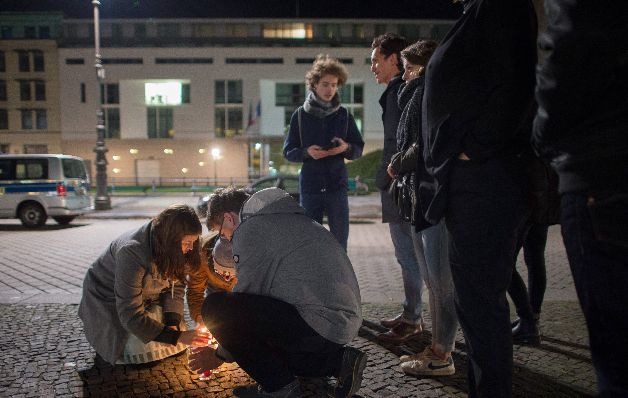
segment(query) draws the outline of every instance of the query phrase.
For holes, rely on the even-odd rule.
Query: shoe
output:
[[[422,351],[411,355],[404,355],[400,356],[400,363],[407,362],[413,360],[419,360],[423,358],[428,352],[431,352],[431,348],[432,347],[428,346]]]
[[[455,368],[453,359],[450,355],[447,360],[442,360],[434,354],[430,347],[427,347],[422,354],[424,355],[421,358],[404,362],[401,365],[403,372],[410,375],[419,376],[447,376],[455,374]]]
[[[385,327],[389,329],[390,329],[398,325],[403,322],[403,313],[401,313],[396,316],[392,318],[381,320],[380,319],[380,324]]]
[[[408,324],[403,322],[383,333],[378,334],[377,337],[380,341],[394,343],[403,343],[414,338],[418,336],[422,333],[422,327],[420,323],[415,325]]]
[[[537,321],[524,318],[520,318],[519,322],[512,330],[513,344],[522,345],[526,345],[535,346],[540,344],[540,335],[537,323]]]
[[[232,392],[235,397],[244,398],[297,398],[301,396],[300,383],[295,379],[294,381],[274,392],[266,392],[260,384],[256,384],[234,388]]]
[[[511,322],[511,328],[514,329],[520,322],[520,318],[516,318],[515,320]]]
[[[365,370],[367,359],[367,354],[353,347],[345,346],[341,366],[339,373],[336,377],[337,381],[336,385],[331,388],[328,392],[328,396],[332,398],[342,398],[351,397],[360,389],[364,368]]]

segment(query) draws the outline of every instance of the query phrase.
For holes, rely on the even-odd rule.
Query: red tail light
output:
[[[66,187],[62,184],[58,184],[56,188],[57,194],[59,196],[65,196],[67,191],[66,192]]]

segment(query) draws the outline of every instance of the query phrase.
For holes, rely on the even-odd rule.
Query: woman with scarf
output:
[[[340,106],[338,90],[347,80],[348,74],[343,64],[327,55],[319,55],[314,62],[312,67],[306,74],[307,95],[303,106],[299,108],[292,114],[288,135],[285,141],[283,151],[284,157],[290,161],[303,163],[300,175],[300,203],[310,218],[322,224],[323,216],[326,212],[330,230],[346,251],[349,231],[349,212],[347,192],[348,188],[348,176],[345,164],[345,159],[353,160],[361,157],[364,144],[360,133],[352,116],[345,107]]]
[[[431,227],[423,218],[424,209],[421,208],[421,192],[429,187],[432,179],[426,173],[422,154],[423,146],[420,132],[421,126],[421,107],[423,96],[425,76],[425,67],[439,44],[430,40],[421,40],[406,48],[401,52],[404,69],[403,79],[405,83],[401,86],[398,94],[399,106],[402,112],[397,132],[397,148],[399,152],[393,156],[387,170],[391,178],[399,178],[405,175],[413,194],[411,206],[411,214],[407,215],[417,231],[413,236],[414,246],[421,273],[428,288],[432,323],[432,343],[421,352],[414,355],[401,357],[401,368],[405,373],[418,376],[443,376],[455,374],[455,368],[451,354],[454,348],[456,332],[458,328],[458,319],[455,311],[453,283],[449,264],[447,232],[443,221]]]

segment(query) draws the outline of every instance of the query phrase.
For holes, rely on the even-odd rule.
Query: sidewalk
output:
[[[43,231],[23,230],[16,221],[0,225],[0,338],[0,397],[194,397],[228,397],[233,387],[251,382],[248,376],[234,364],[224,365],[219,373],[206,383],[188,369],[186,354],[144,366],[113,366],[94,362],[95,354],[83,336],[82,324],[77,315],[80,286],[86,267],[108,241],[122,230],[142,223],[172,203],[184,203],[194,206],[198,198],[191,196],[112,197],[112,210],[94,213],[80,218],[74,227],[51,227]],[[421,351],[430,340],[431,322],[428,311],[424,311],[426,330],[420,339],[399,347],[379,344],[374,336],[382,330],[377,320],[396,314],[403,298],[399,267],[393,263],[393,250],[387,227],[379,221],[379,195],[349,197],[352,223],[348,250],[362,291],[364,323],[359,336],[352,344],[366,351],[369,355],[363,383],[358,395],[364,397],[466,397],[466,357],[463,337],[459,331],[454,357],[457,373],[453,377],[417,378],[404,375],[399,368],[398,357],[403,354]],[[558,228],[550,228],[546,257],[548,264],[548,290],[541,320],[543,339],[540,347],[514,347],[515,367],[513,385],[514,397],[568,397],[591,396],[595,391],[595,382],[584,321],[576,299]],[[323,397],[324,387],[320,381],[305,380],[304,397]]]

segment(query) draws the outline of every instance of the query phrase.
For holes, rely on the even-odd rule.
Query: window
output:
[[[362,131],[364,116],[364,111],[363,107],[364,99],[364,87],[362,83],[355,83],[351,84],[346,84],[339,89],[340,101],[349,111],[353,116],[359,131]]]
[[[18,63],[19,71],[22,72],[29,72],[30,70],[30,64],[29,53],[26,51],[21,50],[23,51],[18,51]]]
[[[0,180],[9,180],[14,179],[11,177],[12,171],[12,161],[8,159],[2,159],[4,160],[0,160]],[[8,146],[7,144],[0,144],[0,154],[7,153],[9,148],[8,147],[6,152],[5,150],[5,146],[9,147]]]
[[[48,159],[17,159],[15,163],[15,179],[44,179],[48,178]],[[33,145],[24,145],[25,153],[40,153],[42,152],[32,152],[30,149]],[[34,145],[36,147],[40,147],[42,145]],[[27,147],[29,151],[27,152]]]
[[[213,64],[213,58],[155,58],[155,64]]]
[[[51,38],[50,33],[50,27],[46,26],[39,26],[39,38],[42,39],[49,39]]]
[[[120,117],[119,108],[115,107],[109,108],[104,108],[105,132],[105,138],[120,138]]]
[[[171,138],[174,136],[173,123],[173,108],[161,107],[147,107],[147,122],[148,138]]]
[[[5,72],[6,70],[6,66],[5,55],[4,51],[0,51],[0,72]]]
[[[102,60],[103,65],[114,64],[143,64],[143,59],[141,58],[106,58]]]
[[[334,40],[340,38],[340,26],[337,24],[319,24],[317,27],[317,32],[316,37]]]
[[[175,38],[179,37],[179,24],[175,23],[161,23],[157,25],[157,36],[163,38]]]
[[[275,90],[276,97],[275,100],[276,106],[284,106],[284,132],[287,132],[290,124],[291,117],[294,112],[305,100],[306,88],[303,83],[276,83]]]
[[[46,99],[46,88],[45,81],[40,80],[36,80],[34,81],[35,89],[35,100],[38,101],[45,101]]]
[[[44,70],[44,56],[42,51],[32,51],[33,55],[34,71],[39,72],[45,71]]]
[[[215,30],[214,25],[210,24],[194,24],[192,28],[193,28],[193,37],[213,37],[215,34]]]
[[[100,89],[101,100],[101,104],[119,104],[119,84],[101,84]]]
[[[137,23],[135,24],[134,25],[134,37],[139,38],[145,38],[146,36],[146,26],[145,24]]]
[[[240,104],[243,102],[242,97],[242,80],[216,80],[215,83],[215,104],[223,104],[227,103],[234,104]]]
[[[122,36],[122,26],[118,23],[112,23],[111,26],[111,37],[114,38],[121,38]]]
[[[283,58],[226,58],[225,61],[226,64],[283,64]]]
[[[0,32],[3,39],[12,39],[13,37],[13,28],[9,26],[3,26],[0,28]]]
[[[30,81],[26,80],[19,80],[20,92],[20,100],[23,101],[29,101],[31,100],[31,96]]]
[[[0,164],[0,179],[9,179],[5,177],[8,175],[8,167],[7,163],[3,163],[5,164]],[[10,144],[0,144],[0,154],[9,154],[10,152]],[[8,160],[6,160],[2,162],[8,162]]]
[[[218,104],[215,108],[215,137],[230,137],[242,134],[243,122],[243,116],[242,105],[243,101],[242,90],[242,80],[219,80],[215,82],[215,104]]]
[[[81,103],[86,103],[86,87],[85,83],[80,83],[80,99]]]
[[[36,121],[36,128],[40,130],[47,129],[47,111],[44,109],[37,109],[36,111],[35,109]]]
[[[68,65],[82,65],[85,63],[83,58],[67,58],[64,62]]]
[[[33,129],[32,111],[29,109],[22,109],[20,110],[21,114],[21,128],[24,130],[29,130]]]
[[[0,130],[6,130],[9,128],[8,117],[8,113],[7,109],[0,109]]]
[[[85,165],[83,161],[75,159],[62,159],[61,161],[62,165],[63,173],[66,178],[78,178],[85,179],[87,178]]]
[[[376,24],[374,28],[374,33],[375,37],[379,36],[387,32],[387,28],[386,24]]]
[[[303,23],[268,23],[263,25],[263,37],[266,38],[295,39],[311,39],[313,35],[312,25]]]
[[[188,83],[184,84],[182,84],[181,89],[181,97],[182,101],[180,102],[188,104],[190,103],[190,84]]]
[[[48,148],[46,144],[27,144],[23,146],[23,152],[26,154],[44,154],[48,153]],[[43,169],[44,173],[43,172],[44,177],[30,177],[33,178],[48,178],[47,167],[47,162],[46,162]],[[40,171],[35,168],[34,173],[38,173]]]
[[[6,81],[4,80],[0,80],[0,101],[7,101],[7,92]]]
[[[36,37],[36,28],[33,26],[25,26],[24,29],[24,38],[29,39],[35,39]]]
[[[243,24],[227,24],[225,28],[226,28],[226,36],[229,37],[245,38],[248,36],[248,32],[247,25]]]

